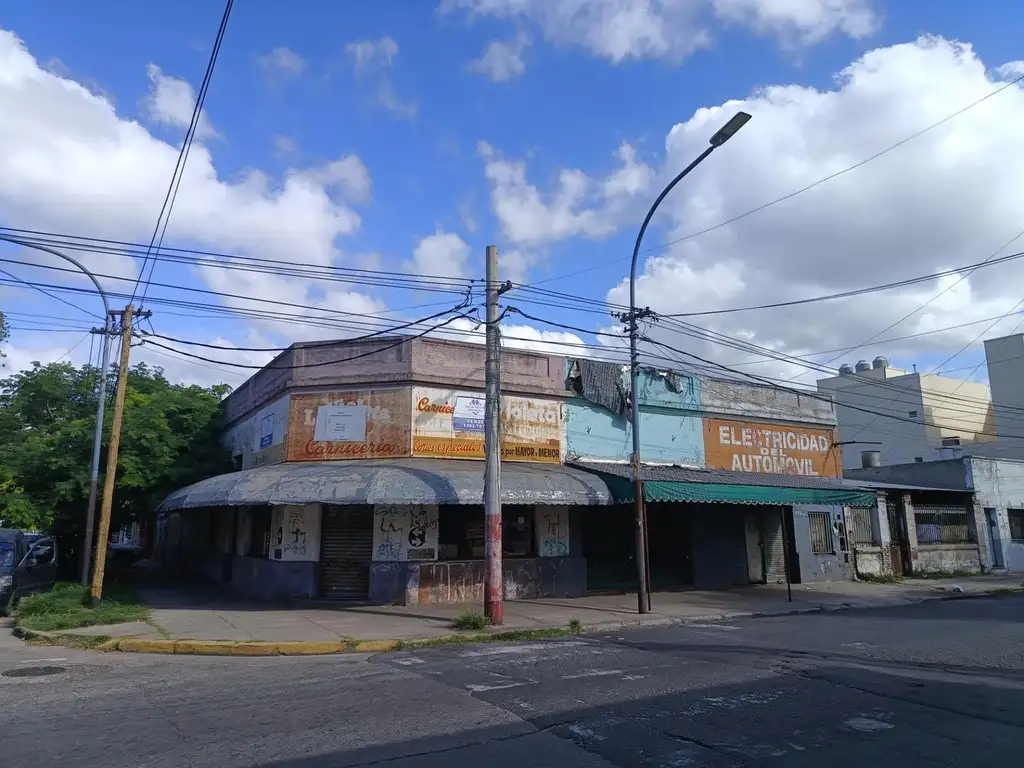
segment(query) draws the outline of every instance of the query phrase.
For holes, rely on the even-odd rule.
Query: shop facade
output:
[[[243,593],[266,598],[325,598],[399,604],[482,601],[484,565],[483,456],[483,394],[479,390],[417,385],[287,392],[235,424],[225,437],[240,470],[195,484],[171,495],[162,505],[165,561],[190,560],[204,577],[224,582]],[[563,465],[564,409],[558,398],[510,394],[502,396],[502,451],[503,551],[506,599],[580,596],[587,590],[580,509],[611,504],[611,494],[598,476]]]
[[[873,504],[874,492],[843,480],[831,403],[776,389],[671,372],[643,370],[640,379],[641,460],[648,538],[649,579],[653,589],[691,587],[712,589],[766,582],[835,580],[853,578],[845,513],[850,504]],[[635,530],[631,458],[633,430],[628,418],[628,371],[620,366],[581,360],[570,363],[570,383],[577,396],[566,405],[566,451],[569,464],[598,474],[608,483],[618,504],[588,515],[582,526],[590,589],[628,588],[636,584],[634,543],[625,532]]]

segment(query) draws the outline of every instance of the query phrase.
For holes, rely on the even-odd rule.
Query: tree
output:
[[[9,337],[9,330],[5,320],[4,314],[0,311],[0,343],[4,342]],[[5,356],[2,349],[0,349],[0,359],[4,358]]]
[[[66,563],[76,559],[84,530],[99,371],[90,365],[77,368],[70,363],[34,364],[33,368],[0,381],[0,518],[5,526],[49,530],[60,537]],[[169,383],[161,369],[140,364],[130,368],[111,524],[112,531],[129,521],[150,519],[161,500],[172,490],[230,469],[230,459],[219,440],[222,423],[220,402],[229,389],[225,385],[208,388]],[[105,438],[109,439],[111,409],[107,409]],[[113,391],[117,372],[110,372],[108,391]]]

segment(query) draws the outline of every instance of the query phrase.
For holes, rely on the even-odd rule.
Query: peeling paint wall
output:
[[[846,544],[843,510],[840,506],[804,505],[793,507],[794,537],[799,562],[801,582],[837,581],[853,579],[853,569],[842,549],[842,545]],[[809,517],[812,513],[827,514],[829,521],[832,553],[817,554],[813,552],[810,532]]]
[[[983,513],[978,532],[986,565],[993,565],[993,541],[999,548],[1000,560],[1008,572],[1024,572],[1024,540],[1013,540],[1011,533],[1008,511],[1024,509],[1024,462],[1009,460],[993,460],[974,457],[968,459],[975,490],[975,505],[982,512],[986,507],[995,511],[996,537]]]
[[[284,446],[287,435],[290,397],[286,394],[230,427],[222,438],[223,444],[228,447],[233,457],[241,457],[241,468],[246,469],[257,466],[279,463],[285,461]]]
[[[408,605],[450,603],[483,603],[484,561],[442,561],[419,563],[372,563],[370,573],[370,603]],[[579,557],[547,557],[539,558],[507,559],[503,563],[504,599],[509,600],[561,597],[582,597],[586,591],[586,560]]]

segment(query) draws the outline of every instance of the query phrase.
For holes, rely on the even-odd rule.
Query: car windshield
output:
[[[13,567],[14,565],[15,550],[13,545],[9,543],[0,543],[0,567]]]

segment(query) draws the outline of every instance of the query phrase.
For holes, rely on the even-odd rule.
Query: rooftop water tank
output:
[[[884,369],[889,367],[889,361],[887,357],[883,356],[878,356],[873,360],[872,367],[875,369]]]
[[[879,450],[866,450],[861,452],[862,468],[872,468],[881,466],[881,455]]]
[[[852,374],[855,372],[853,366],[847,363],[843,363],[839,368],[839,374]]]
[[[856,363],[855,370],[858,373],[866,371],[871,370],[871,365],[865,360],[860,360]]]

